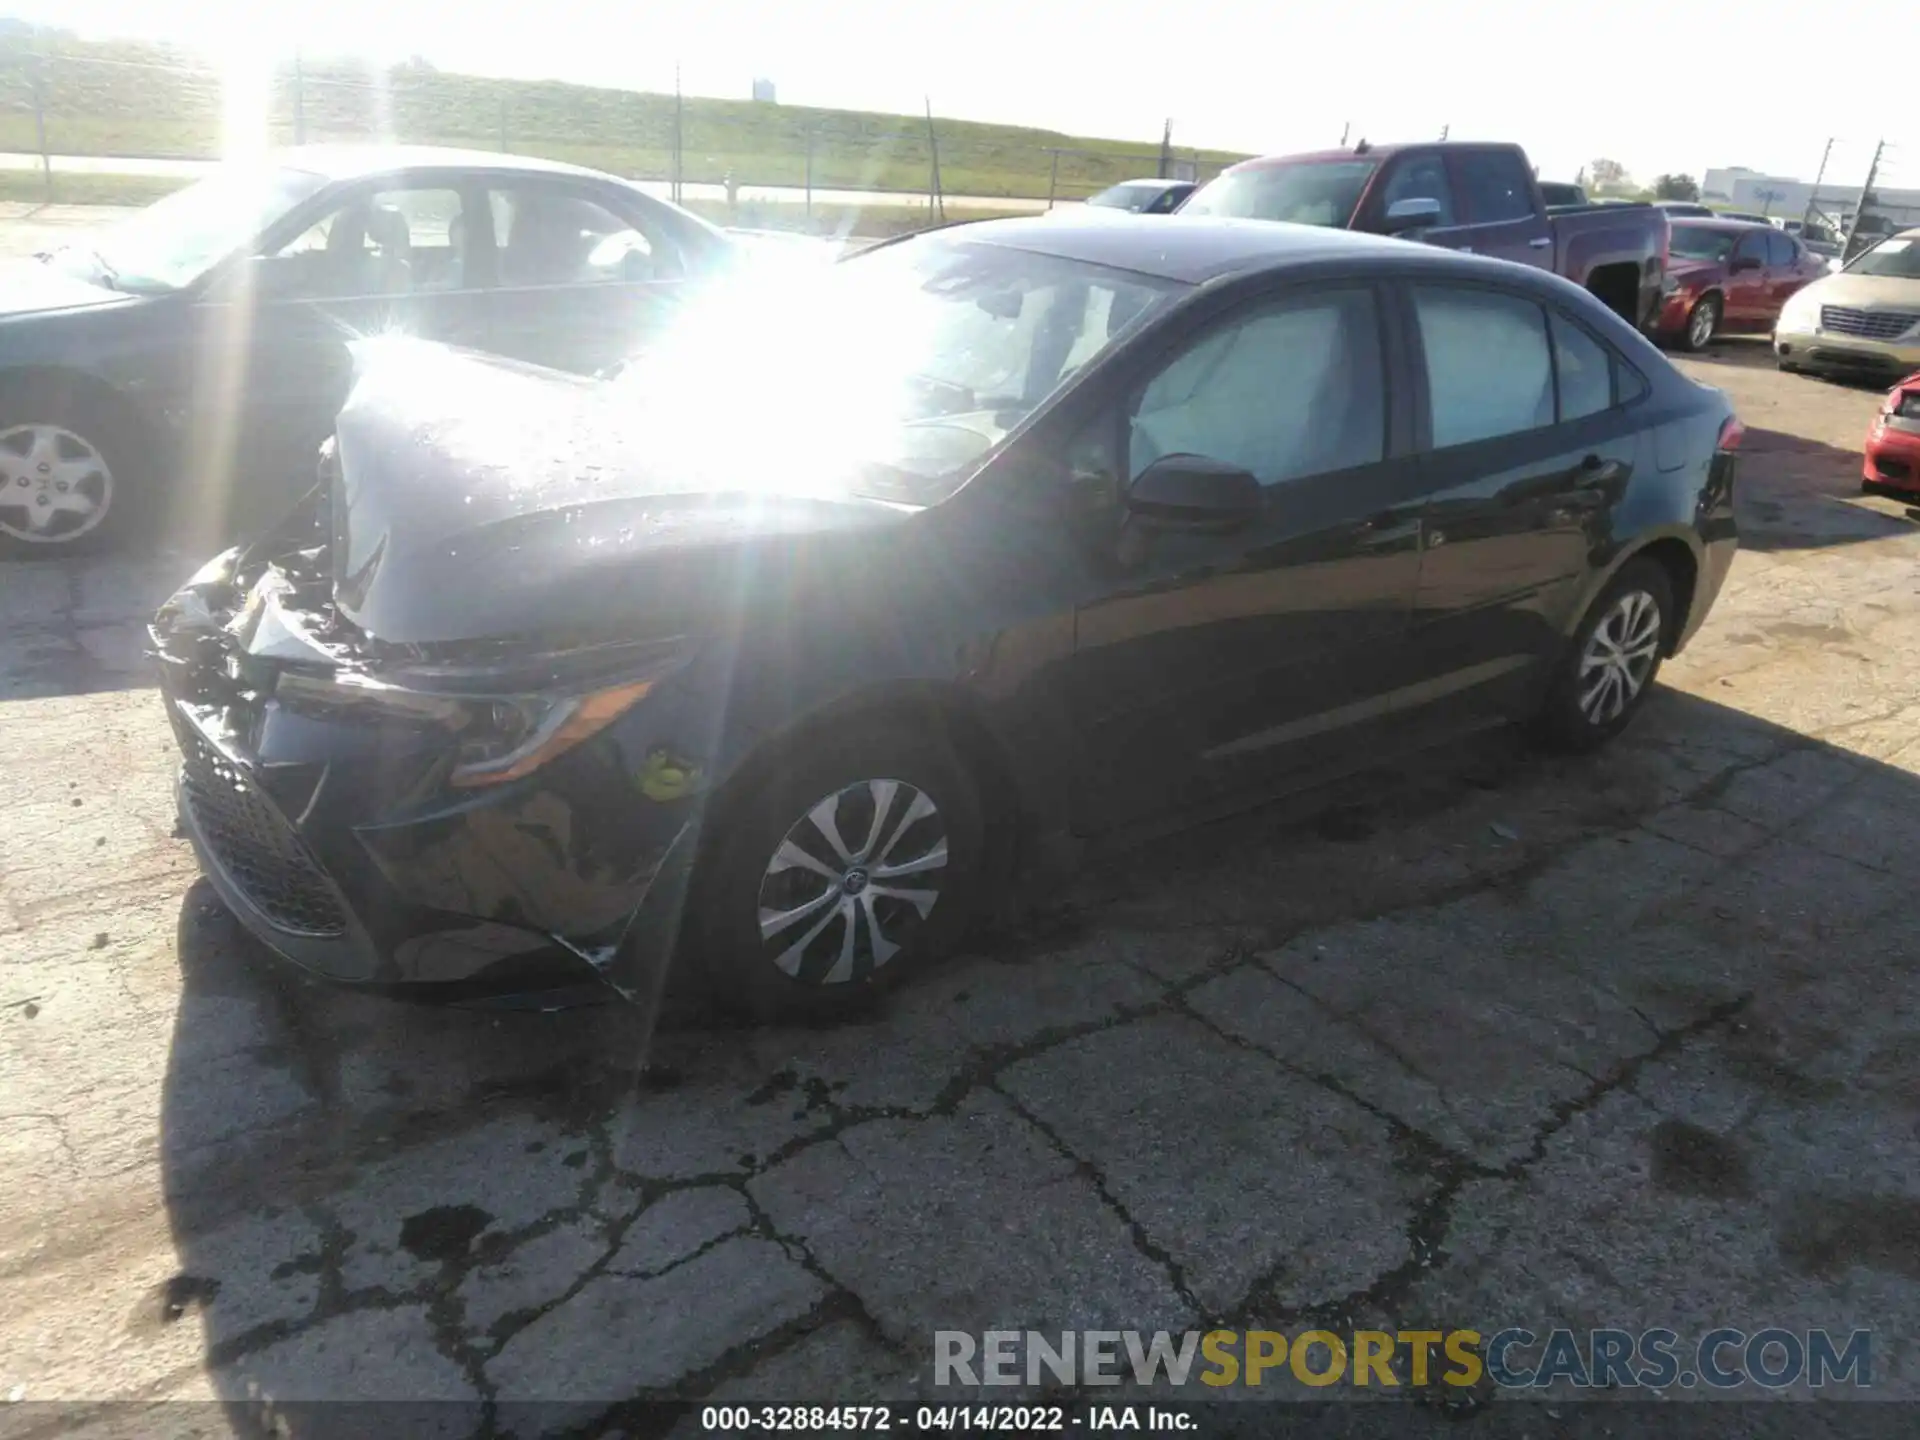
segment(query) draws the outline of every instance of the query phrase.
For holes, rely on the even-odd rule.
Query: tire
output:
[[[920,735],[889,726],[868,725],[795,742],[769,763],[755,765],[716,810],[717,836],[694,879],[688,961],[702,968],[709,997],[721,1008],[753,1018],[831,1019],[859,1013],[878,995],[963,939],[975,915],[984,872],[982,807],[975,783],[953,747],[936,734]],[[836,833],[847,858],[837,852],[828,828]]]
[[[1628,561],[1592,604],[1561,661],[1536,724],[1537,734],[1554,748],[1571,752],[1587,752],[1607,742],[1626,727],[1652,690],[1675,619],[1671,581],[1664,566],[1645,558]],[[1610,683],[1595,677],[1600,665],[1618,671]],[[1606,658],[1608,649],[1628,658],[1618,663]],[[1596,692],[1597,683],[1608,687]]]
[[[1681,349],[1689,353],[1699,353],[1710,347],[1717,334],[1722,314],[1722,302],[1717,295],[1709,294],[1699,300],[1689,313],[1687,321],[1675,341]]]
[[[34,377],[13,385],[0,380],[0,558],[43,559],[99,552],[127,531],[139,492],[133,472],[138,448],[124,421],[108,407],[53,380]]]

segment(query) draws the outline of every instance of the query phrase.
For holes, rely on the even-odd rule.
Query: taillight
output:
[[[1737,417],[1730,416],[1723,422],[1715,447],[1717,453],[1730,453],[1738,450],[1745,433],[1745,428]]]

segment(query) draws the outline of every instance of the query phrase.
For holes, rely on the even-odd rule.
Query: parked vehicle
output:
[[[1783,308],[1773,331],[1773,346],[1780,369],[1886,381],[1920,368],[1920,228],[1889,238],[1850,261],[1841,271],[1827,275],[1797,292]]]
[[[1895,492],[1905,495],[1920,495],[1920,371],[1898,381],[1888,393],[1868,432],[1865,445],[1862,488],[1867,493]]]
[[[1581,208],[1589,205],[1589,199],[1584,188],[1576,184],[1541,181],[1538,186],[1543,203],[1551,210],[1558,208]]]
[[[729,249],[714,228],[614,177],[554,162],[447,150],[365,146],[290,149],[263,166],[227,166],[97,235],[0,272],[0,450],[27,457],[20,484],[0,491],[0,555],[46,555],[102,545],[162,516],[163,491],[183,480],[178,506],[270,518],[311,482],[311,456],[348,391],[350,336],[394,327],[535,362],[590,372],[623,353],[684,278],[708,271]]]
[[[1818,221],[1787,220],[1781,224],[1781,228],[1798,240],[1806,250],[1827,262],[1829,271],[1837,268],[1841,251],[1841,241],[1828,225]]]
[[[1659,301],[1666,251],[1666,222],[1650,206],[1599,207],[1548,214],[1524,152],[1519,146],[1447,143],[1370,147],[1356,149],[1254,159],[1232,167],[1198,190],[1182,208],[1181,214],[1244,217],[1353,229],[1419,240],[1551,270],[1588,289],[1623,318],[1644,327]]]
[[[1764,333],[1770,331],[1791,295],[1827,274],[1825,261],[1809,252],[1789,235],[1771,225],[1723,220],[1677,220],[1672,226],[1667,288],[1656,327],[1658,338],[1691,351],[1703,350],[1721,333]]]
[[[1773,218],[1761,213],[1729,210],[1713,212],[1718,219],[1763,225],[1774,225]]]
[[[1654,206],[1673,218],[1716,218],[1718,214],[1704,203],[1670,200],[1653,201]]]
[[[1099,208],[1155,215],[1172,213],[1198,188],[1194,182],[1166,179],[1138,179],[1119,183],[1088,198],[1084,203]]]
[[[155,618],[165,700],[183,750],[182,818],[215,890],[269,947],[335,980],[524,991],[580,974],[644,999],[676,950],[729,1003],[755,1011],[833,1011],[927,958],[1083,847],[1231,809],[1483,724],[1525,718],[1576,749],[1616,735],[1711,608],[1734,552],[1733,465],[1740,429],[1724,394],[1692,382],[1587,292],[1538,270],[1373,238],[1213,220],[1053,217],[954,226],[883,244],[800,283],[704,297],[617,382],[582,381],[414,342],[373,343],[324,461],[325,484],[276,534],[213,559]]]

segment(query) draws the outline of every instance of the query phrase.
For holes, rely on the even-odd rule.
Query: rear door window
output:
[[[1782,268],[1790,268],[1798,264],[1799,254],[1798,247],[1792,237],[1777,231],[1767,237],[1768,253],[1768,263],[1772,266]]]
[[[1530,299],[1490,290],[1417,285],[1413,292],[1428,383],[1432,447],[1440,449],[1538,429],[1555,423],[1554,375],[1545,311]]]
[[[1530,174],[1517,155],[1507,151],[1466,151],[1454,158],[1464,192],[1470,223],[1500,223],[1529,219],[1535,214]]]

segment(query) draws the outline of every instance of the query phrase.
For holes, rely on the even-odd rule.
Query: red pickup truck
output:
[[[1244,217],[1345,228],[1392,235],[1546,268],[1588,289],[1623,317],[1644,329],[1657,317],[1667,260],[1669,221],[1652,205],[1554,207],[1549,214],[1524,151],[1516,145],[1451,142],[1374,146],[1363,143],[1352,149],[1251,159],[1230,168],[1189,197],[1178,213]]]

